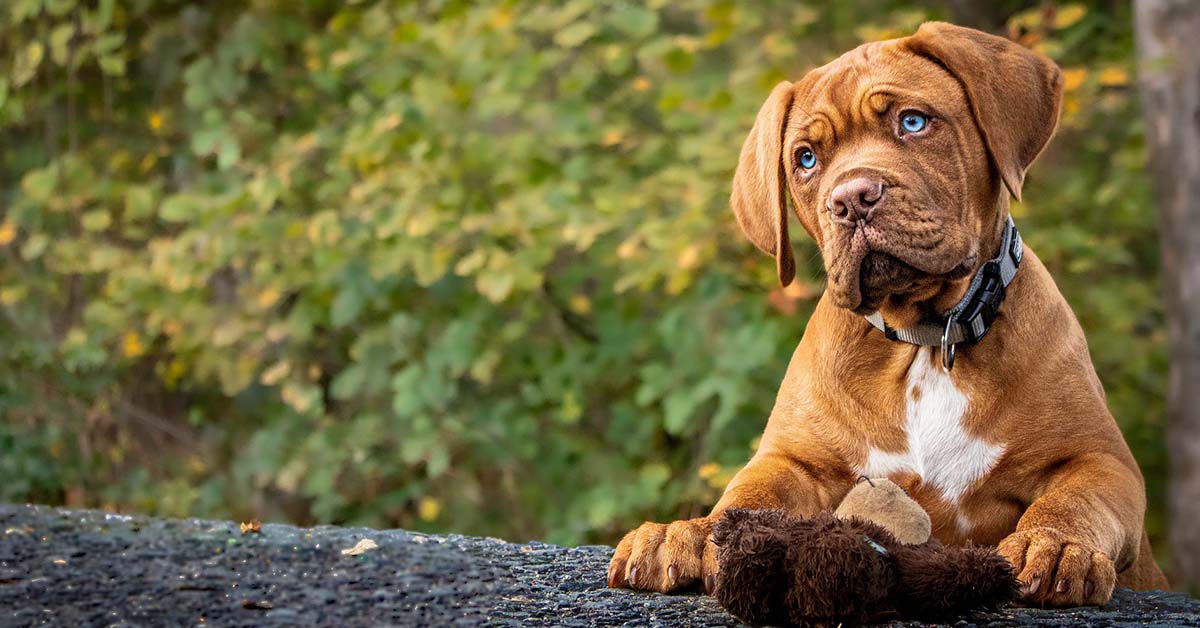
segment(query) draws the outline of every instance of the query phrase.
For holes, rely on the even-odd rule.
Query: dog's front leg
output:
[[[1012,563],[1023,588],[1022,598],[1025,602],[1061,607],[1104,604],[1110,599],[1118,571],[1137,559],[1145,509],[1144,487],[1139,472],[1113,455],[1096,453],[1075,458],[1048,478],[1043,489],[1019,520],[1016,531],[999,543],[998,550]]]
[[[617,547],[608,570],[608,586],[663,592],[674,592],[702,587],[711,593],[717,572],[715,547],[710,538],[712,527],[727,508],[784,509],[796,514],[808,514],[832,507],[849,488],[850,482],[833,482],[828,478],[816,478],[809,468],[789,456],[759,453],[733,478],[716,506],[708,516],[665,524],[647,522],[625,535]]]

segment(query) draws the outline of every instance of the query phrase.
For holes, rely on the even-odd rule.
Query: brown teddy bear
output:
[[[732,614],[750,623],[800,627],[849,626],[887,619],[942,620],[977,609],[992,608],[1015,599],[1019,588],[1009,562],[989,547],[947,547],[930,538],[930,518],[901,488],[887,480],[864,480],[849,493],[836,513],[822,513],[806,518],[792,517],[783,511],[730,509],[712,531],[720,567],[713,595]]]

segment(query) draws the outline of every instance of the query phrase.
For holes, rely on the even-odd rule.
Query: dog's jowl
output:
[[[710,532],[720,513],[730,507],[783,509],[801,516],[835,508],[860,475],[887,476],[902,487],[930,513],[934,536],[945,543],[994,545],[1015,567],[1027,602],[1057,606],[1105,603],[1115,586],[1165,588],[1143,528],[1146,500],[1142,475],[1108,409],[1081,328],[1047,270],[1022,240],[1008,213],[1010,198],[1020,198],[1026,170],[1049,141],[1058,122],[1062,74],[1051,60],[1002,38],[942,23],[928,23],[910,37],[863,45],[794,82],[779,83],[766,98],[742,149],[733,180],[732,208],[748,239],[775,259],[780,281],[787,285],[796,271],[789,239],[789,207],[820,249],[828,282],[784,377],[757,453],[732,480],[710,516],[666,524],[646,523],[624,536],[609,567],[609,585],[668,592],[712,585],[717,567]]]

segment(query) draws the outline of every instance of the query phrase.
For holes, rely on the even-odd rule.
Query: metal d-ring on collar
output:
[[[940,345],[943,365],[946,370],[952,369],[955,360],[956,350],[956,343],[949,342],[949,335],[953,321],[953,317],[948,316],[946,325],[942,334]]]
[[[944,321],[924,321],[912,327],[895,329],[888,327],[878,311],[865,318],[890,339],[917,345],[941,347],[943,367],[948,370],[954,366],[957,344],[973,344],[983,338],[998,314],[1000,306],[1006,295],[1006,290],[1016,273],[1022,258],[1023,246],[1022,239],[1010,216],[1006,222],[999,255],[984,263],[974,276],[964,297],[946,313]]]

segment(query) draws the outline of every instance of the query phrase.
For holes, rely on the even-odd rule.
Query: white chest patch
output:
[[[931,349],[922,346],[909,371],[906,388],[906,418],[907,452],[889,452],[872,448],[860,472],[869,477],[883,477],[900,472],[917,473],[923,482],[937,488],[949,502],[956,504],[972,485],[990,472],[1004,451],[1003,445],[994,445],[967,433],[961,424],[968,406],[968,399],[954,384],[948,373],[931,359]]]

